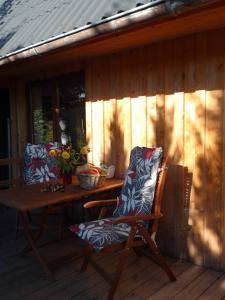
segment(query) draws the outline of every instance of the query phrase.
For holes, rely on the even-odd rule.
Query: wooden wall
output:
[[[167,183],[163,208],[165,216],[160,229],[159,242],[163,251],[178,256],[190,259],[198,264],[202,264],[218,269],[224,266],[224,162],[224,139],[225,135],[224,122],[225,56],[225,29],[201,33],[175,40],[172,40],[93,59],[86,63],[86,89],[88,94],[86,107],[87,129],[87,135],[92,150],[89,159],[96,163],[103,162],[116,164],[116,175],[122,177],[128,164],[130,149],[135,146],[163,146],[166,154],[173,155],[173,163],[170,169],[169,176]]]
[[[97,164],[104,162],[116,165],[116,177],[122,177],[128,164],[130,150],[135,146],[163,146],[166,154],[172,155],[173,159],[166,186],[163,208],[164,217],[161,223],[158,239],[163,252],[189,259],[196,263],[212,267],[216,269],[225,268],[224,207],[224,173],[225,159],[224,150],[225,130],[224,126],[225,84],[225,29],[201,33],[178,39],[166,41],[95,58],[80,62],[78,68],[72,65],[55,70],[49,70],[49,76],[65,71],[70,72],[79,69],[84,69],[86,73],[86,89],[87,93],[86,114],[87,135],[92,151],[88,159]],[[26,140],[26,111],[25,86],[23,82],[16,82],[14,101],[17,113],[16,132],[19,144],[23,144]],[[79,63],[75,59],[73,64]]]

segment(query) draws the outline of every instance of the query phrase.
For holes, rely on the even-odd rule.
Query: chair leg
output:
[[[54,277],[46,262],[44,260],[40,254],[38,250],[38,248],[35,241],[32,236],[30,232],[29,227],[28,215],[24,212],[20,212],[20,219],[23,226],[24,232],[30,245],[30,247],[33,251],[33,252],[43,269],[46,273],[51,279],[54,279]]]
[[[80,273],[81,273],[85,272],[88,266],[89,260],[90,255],[92,254],[93,250],[91,246],[87,246],[85,250],[84,249],[85,253],[85,257],[84,257],[82,265],[80,269]]]
[[[154,241],[150,238],[147,229],[143,226],[145,225],[142,225],[138,227],[140,231],[143,235],[147,242],[149,246],[153,252],[158,262],[161,267],[165,272],[171,281],[176,281],[176,278],[171,269],[170,269],[162,255],[161,255],[159,250],[157,246]]]
[[[16,225],[15,238],[17,241],[19,234],[20,221],[20,217],[18,211],[16,213]],[[30,223],[32,221],[31,216],[29,212],[27,212],[27,216]]]
[[[37,232],[35,236],[32,237],[34,242],[37,242],[41,237],[44,231],[46,220],[46,212],[44,208],[42,211],[40,220],[38,226],[39,227]],[[32,251],[32,248],[29,243],[21,252],[20,255],[25,255],[25,253],[30,251],[31,249]],[[28,214],[25,216],[27,216],[27,220],[28,220],[30,219]],[[30,221],[26,221],[28,222]]]
[[[114,296],[118,285],[123,271],[126,264],[130,249],[132,249],[133,242],[137,231],[137,229],[136,225],[132,227],[126,244],[122,254],[121,255],[120,261],[118,265],[115,277],[116,278],[112,281],[110,290],[108,295],[107,300],[112,300]]]
[[[114,296],[120,280],[121,278],[122,273],[127,262],[128,257],[130,249],[128,248],[124,250],[124,254],[122,256],[121,254],[121,259],[118,265],[116,273],[115,278],[112,283],[110,289],[107,299],[108,300],[112,300]]]

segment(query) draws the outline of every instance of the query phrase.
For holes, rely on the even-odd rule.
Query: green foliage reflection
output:
[[[48,119],[42,109],[37,109],[33,111],[33,117],[34,131],[34,135],[35,143],[47,143],[53,140],[53,121]]]

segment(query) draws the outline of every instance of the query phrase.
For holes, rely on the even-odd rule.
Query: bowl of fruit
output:
[[[106,175],[107,175],[105,171],[98,167],[92,164],[87,164],[83,166],[82,166],[78,169],[76,173],[78,178],[80,187],[84,189],[91,189],[96,188],[103,185],[105,181]]]

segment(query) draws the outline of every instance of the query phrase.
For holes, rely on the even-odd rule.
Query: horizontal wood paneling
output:
[[[86,64],[88,97],[87,102],[87,130],[93,152],[90,157],[95,164],[101,162],[116,164],[116,176],[123,177],[128,164],[130,150],[135,146],[163,146],[166,154],[173,155],[173,165],[170,171],[165,193],[164,210],[165,217],[161,225],[159,241],[162,248],[169,253],[188,258],[195,262],[216,268],[220,268],[224,263],[224,194],[223,190],[224,180],[223,170],[224,154],[224,104],[225,52],[224,29],[197,34],[183,38],[150,45],[93,59]]]

